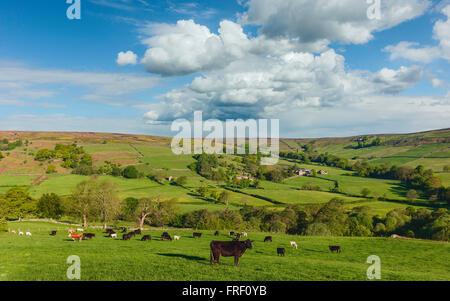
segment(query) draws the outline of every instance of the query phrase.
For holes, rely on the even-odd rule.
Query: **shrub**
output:
[[[54,165],[50,164],[47,168],[46,173],[49,174],[56,173],[57,171],[56,172],[56,167]]]
[[[136,167],[131,165],[126,167],[123,172],[123,175],[125,178],[134,179],[138,178],[138,171]]]
[[[322,223],[313,223],[308,226],[305,232],[305,235],[310,236],[330,236],[331,234],[331,233],[326,225]]]
[[[7,220],[3,218],[1,218],[0,221],[0,233],[2,232],[6,232],[9,231],[9,224]]]

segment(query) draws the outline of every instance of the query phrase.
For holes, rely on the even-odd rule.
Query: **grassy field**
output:
[[[129,241],[108,238],[98,229],[88,229],[97,236],[90,241],[74,242],[67,237],[69,226],[40,222],[14,222],[9,224],[12,229],[32,232],[32,237],[20,236],[8,233],[0,235],[0,280],[66,280],[66,270],[70,265],[65,262],[70,255],[79,255],[81,262],[81,280],[167,280],[174,281],[187,280],[191,281],[204,280],[278,281],[289,280],[297,281],[316,280],[367,280],[366,271],[369,266],[366,262],[368,255],[378,255],[381,260],[381,277],[386,281],[450,280],[450,246],[446,243],[416,240],[399,240],[384,238],[309,237],[270,234],[274,237],[272,243],[262,243],[265,233],[249,233],[249,238],[255,241],[252,250],[248,250],[240,260],[239,268],[233,267],[233,258],[222,258],[222,266],[209,266],[209,242],[214,239],[226,241],[230,240],[223,230],[219,237],[214,237],[212,233],[204,230],[202,238],[193,240],[192,231],[182,230],[167,230],[172,235],[181,235],[180,241],[161,241],[160,236],[163,230],[147,230],[142,233],[152,235],[152,242],[141,242],[138,236]],[[329,253],[328,245],[341,245],[342,254]],[[283,247],[287,249],[285,257],[277,257],[276,247]],[[298,251],[290,247],[289,241],[296,241],[299,246]],[[55,237],[49,235],[50,230],[59,230]]]

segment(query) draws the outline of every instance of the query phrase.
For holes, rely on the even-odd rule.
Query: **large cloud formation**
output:
[[[329,50],[319,55],[291,52],[280,57],[254,57],[232,63],[225,69],[197,77],[191,83],[180,89],[175,89],[162,96],[161,102],[146,107],[149,111],[146,116],[151,123],[170,121],[177,118],[189,118],[194,110],[202,110],[206,118],[218,118],[223,120],[229,118],[248,118],[275,117],[286,111],[313,107],[318,108],[336,106],[346,103],[359,103],[363,97],[370,95],[395,94],[411,86],[421,80],[423,71],[421,66],[403,67],[397,70],[385,68],[376,73],[345,70],[345,59],[333,50]]]
[[[384,51],[391,53],[390,56],[391,60],[402,58],[416,62],[428,63],[436,59],[442,58],[450,61],[450,5],[443,7],[441,13],[448,19],[444,20],[439,20],[435,22],[433,29],[433,38],[439,42],[437,46],[421,46],[418,43],[405,41],[400,42],[396,45],[390,45],[384,48]]]

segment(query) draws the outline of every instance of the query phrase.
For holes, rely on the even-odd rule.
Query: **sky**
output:
[[[249,0],[170,1],[165,0],[5,0],[0,3],[0,130],[110,132],[172,136],[176,134],[169,129],[173,121],[181,118],[192,120],[195,111],[203,111],[203,119],[280,119],[280,137],[333,137],[383,133],[405,133],[450,127],[450,1],[406,0]],[[68,19],[67,11],[76,1],[80,1],[80,19]]]

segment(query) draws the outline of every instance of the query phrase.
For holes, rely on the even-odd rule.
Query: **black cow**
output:
[[[51,235],[50,233],[51,236],[55,236],[57,231],[55,230],[51,231]]]
[[[87,238],[91,239],[96,236],[95,235],[94,233],[83,233],[83,238]]]
[[[138,230],[134,230],[134,233],[137,235],[141,235],[141,229],[136,229]]]
[[[227,241],[229,242],[212,241],[210,244],[211,251],[210,256],[210,264],[216,263],[220,264],[220,256],[229,257],[234,257],[234,265],[238,267],[238,262],[240,257],[244,254],[247,249],[252,249],[252,240],[247,240],[245,241]]]
[[[230,237],[231,236],[234,236],[235,234],[235,232],[229,232]]]
[[[122,239],[125,240],[130,240],[131,238],[131,237],[130,233],[126,233],[128,234],[123,234]]]
[[[130,237],[132,236],[135,237],[136,233],[133,231],[132,231],[127,234],[131,236]]]
[[[272,242],[272,236],[266,236],[264,240],[264,242]]]
[[[239,240],[241,238],[241,234],[239,232],[236,236],[237,239]]]
[[[107,229],[106,229],[104,233],[109,233],[110,234],[115,233],[113,229],[109,228]]]
[[[144,235],[141,239],[141,241],[151,241],[151,235]]]
[[[127,228],[125,227],[121,227],[120,229],[122,230],[121,233],[126,233],[127,232]]]
[[[215,231],[214,235],[217,236],[219,236],[219,231]]]
[[[195,237],[201,238],[202,234],[203,233],[198,233],[194,232],[193,234],[193,238],[197,238]]]
[[[172,241],[172,239],[170,235],[168,234],[170,233],[164,232],[161,236],[161,240],[168,240]]]
[[[329,246],[329,248],[331,252],[335,252],[340,253],[341,251],[341,247],[339,246]]]
[[[277,257],[278,255],[285,256],[285,248],[277,248]]]

